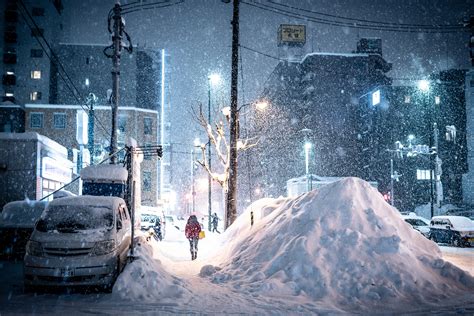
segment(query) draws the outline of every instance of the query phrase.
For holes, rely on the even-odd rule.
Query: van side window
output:
[[[128,219],[126,208],[123,206],[120,208],[122,215],[123,219]]]
[[[117,211],[117,216],[120,221],[122,221],[121,207],[119,206],[118,210]]]

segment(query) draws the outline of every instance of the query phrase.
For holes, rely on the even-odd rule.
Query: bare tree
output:
[[[216,154],[219,166],[211,169],[208,163],[208,158],[206,154],[208,144],[206,143],[201,144],[202,159],[197,161],[198,164],[206,170],[213,180],[220,184],[220,185],[226,194],[226,200],[228,197],[228,185],[230,170],[230,146],[226,137],[227,137],[229,129],[229,123],[230,117],[226,115],[221,115],[222,119],[216,122],[212,125],[206,118],[202,108],[202,104],[200,102],[198,110],[192,109],[194,117],[205,131]],[[254,138],[248,138],[238,141],[237,148],[238,151],[246,150],[257,145]]]

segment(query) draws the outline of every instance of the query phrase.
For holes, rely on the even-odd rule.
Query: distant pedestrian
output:
[[[187,223],[185,227],[185,235],[186,237],[189,241],[190,245],[190,249],[192,260],[195,260],[197,257],[199,234],[201,231],[201,226],[198,221],[196,216],[195,215],[191,215],[188,219]]]
[[[216,213],[214,213],[212,217],[212,226],[213,224],[212,232],[216,232],[220,234],[220,233],[217,228],[218,227],[218,223],[219,219]]]

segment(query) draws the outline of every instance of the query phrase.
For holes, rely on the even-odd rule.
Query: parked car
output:
[[[141,230],[147,230],[152,227],[155,226],[156,221],[161,221],[161,219],[158,215],[152,214],[142,213],[141,216],[141,224],[140,226]]]
[[[123,199],[116,197],[92,196],[78,196],[76,197],[65,197],[50,202],[38,221],[27,245],[24,261],[24,281],[25,289],[53,286],[57,287],[82,286],[100,286],[107,289],[111,289],[118,275],[126,264],[128,252],[131,242],[131,224],[129,212]]]
[[[25,252],[27,242],[33,232],[34,226],[44,210],[48,202],[46,201],[35,201],[25,200],[23,201],[15,201],[8,203],[3,207],[3,211],[0,215],[0,257],[8,259],[23,259]]]
[[[427,219],[423,217],[419,216],[415,213],[413,212],[409,212],[411,213],[402,213],[402,218],[408,223],[416,230],[420,232],[421,234],[427,238],[429,238],[430,232],[430,221]]]
[[[465,246],[474,246],[474,225],[473,221],[466,217],[460,216],[436,216],[431,219],[430,226],[430,234],[429,238],[435,242],[452,244],[452,245],[460,247]]]

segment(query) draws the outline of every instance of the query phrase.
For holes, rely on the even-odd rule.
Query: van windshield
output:
[[[50,206],[38,222],[36,226],[36,229],[43,232],[56,231],[63,233],[74,233],[80,231],[100,229],[111,229],[113,226],[113,214],[112,209],[104,206],[86,205],[58,205],[56,206]]]

